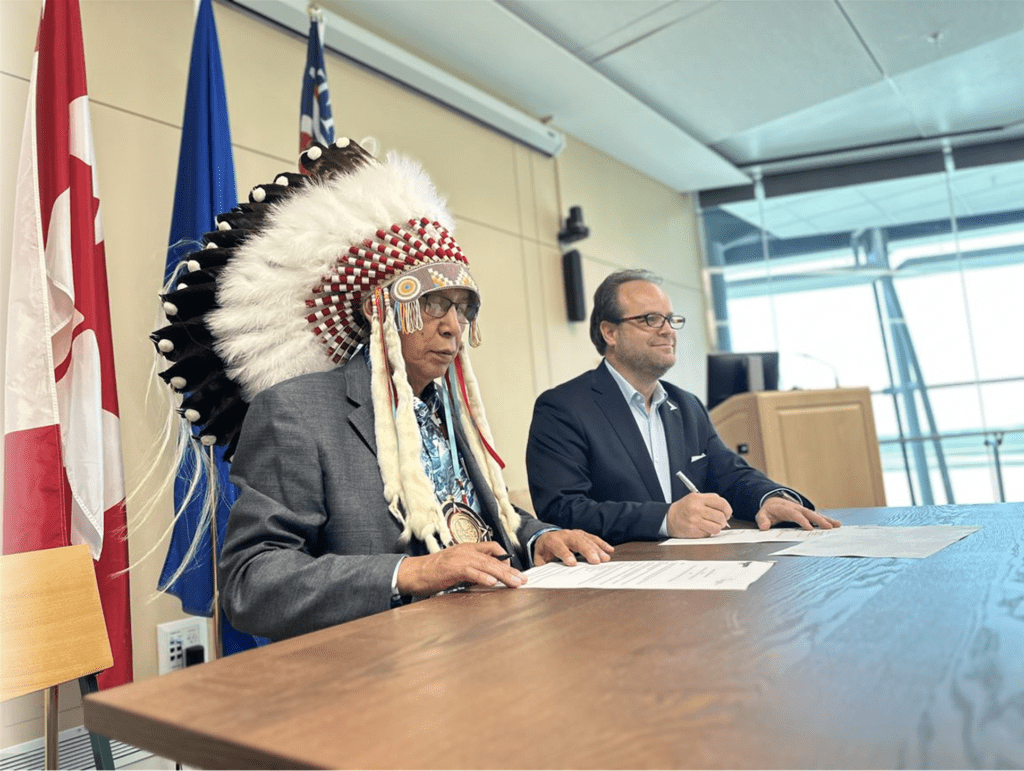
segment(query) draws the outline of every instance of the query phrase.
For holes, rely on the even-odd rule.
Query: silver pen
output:
[[[676,475],[688,489],[691,493],[699,493],[699,491],[690,479],[681,471],[677,471]],[[724,528],[731,529],[731,527],[727,521],[724,526]]]

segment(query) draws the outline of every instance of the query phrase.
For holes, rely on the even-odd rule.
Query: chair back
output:
[[[110,668],[113,661],[90,550],[85,544],[0,556],[0,700],[6,700],[54,686]]]

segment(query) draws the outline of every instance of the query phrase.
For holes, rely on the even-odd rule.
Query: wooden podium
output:
[[[879,450],[869,389],[865,388],[837,388],[824,390],[769,391],[737,394],[710,410],[710,416],[724,443],[774,480],[807,495],[818,509],[886,506]]]

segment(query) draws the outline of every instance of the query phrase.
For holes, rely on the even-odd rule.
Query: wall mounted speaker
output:
[[[568,321],[586,321],[586,300],[583,282],[582,265],[581,255],[578,250],[574,249],[562,255],[565,293]]]

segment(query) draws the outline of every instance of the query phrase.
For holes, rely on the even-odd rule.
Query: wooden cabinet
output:
[[[710,411],[711,418],[724,443],[774,480],[797,490],[809,497],[819,509],[886,506],[879,450],[869,390],[865,388],[838,388],[825,390],[770,391],[739,394],[730,398]]]

